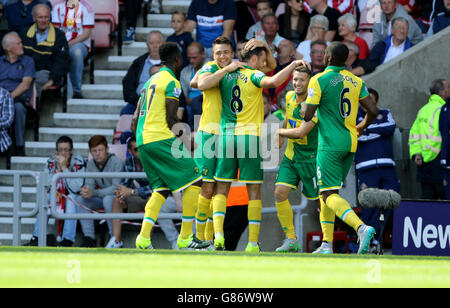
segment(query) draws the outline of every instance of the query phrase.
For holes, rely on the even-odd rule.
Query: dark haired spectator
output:
[[[192,32],[195,28],[196,30],[197,41],[201,42],[205,48],[206,55],[208,59],[212,59],[212,45],[215,39],[220,36],[225,36],[232,40],[232,35],[237,17],[237,9],[234,0],[193,0],[189,7],[187,17],[185,24],[185,31]]]
[[[337,10],[332,7],[328,6],[327,0],[309,0],[309,5],[313,10],[310,16],[314,16],[318,14],[327,17],[329,24],[327,33],[325,35],[325,40],[329,42],[336,40],[342,40],[337,34],[338,30],[338,19],[342,14]],[[310,38],[309,34],[306,38]]]
[[[81,187],[79,195],[76,196],[75,201],[92,210],[104,209],[106,213],[111,213],[114,196],[114,192],[121,180],[120,178],[87,178],[84,186]],[[100,135],[93,135],[89,141],[89,151],[93,158],[88,161],[86,171],[89,172],[122,172],[124,164],[122,160],[114,154],[109,153],[108,143],[105,137]],[[95,247],[95,232],[93,220],[80,220],[84,237],[82,247]],[[78,213],[91,213],[86,209],[79,206]],[[111,221],[107,220],[108,228],[112,237],[112,230]]]
[[[448,96],[446,104],[442,107],[439,120],[439,128],[442,139],[441,156],[441,164],[444,169],[444,176],[445,184],[444,182],[445,194],[445,199],[450,201],[450,92],[446,95]],[[450,87],[448,85],[447,89],[450,91]]]
[[[396,17],[402,17],[407,20],[409,26],[408,37],[412,44],[414,45],[418,43],[423,40],[423,35],[421,30],[417,23],[414,20],[405,10],[402,5],[398,5],[397,0],[379,0],[382,12],[380,22],[375,23],[373,27],[373,35],[372,48],[378,42],[383,40],[391,34],[392,22]]]
[[[164,42],[162,34],[160,31],[154,30],[147,35],[146,45],[147,45],[148,52],[134,60],[122,81],[123,89],[123,98],[127,104],[126,109],[126,114],[133,114],[138,102],[141,92],[141,90],[150,77],[150,71],[153,65],[161,65],[161,61],[159,53],[159,47]]]
[[[20,33],[23,28],[31,26],[34,22],[33,20],[32,11],[35,6],[39,4],[46,4],[51,10],[52,6],[48,0],[9,0],[4,7],[4,16],[7,20],[9,25],[9,30],[14,31]]]
[[[435,79],[430,86],[430,96],[429,100],[419,111],[409,133],[409,149],[410,157],[417,166],[417,180],[420,184],[422,190],[421,199],[445,199],[443,183],[443,170],[440,162],[441,158],[442,139],[439,130],[439,120],[441,109],[446,103],[446,101],[450,96],[449,82],[444,79]]]
[[[11,127],[14,120],[14,102],[10,94],[6,89],[0,88],[0,153],[6,152],[11,145],[12,141],[8,133],[9,128]]]
[[[69,52],[71,61],[69,73],[70,77],[70,82],[73,92],[73,98],[83,98],[81,91],[83,70],[84,70],[84,61],[88,54],[91,47],[91,32],[95,25],[95,16],[94,11],[88,0],[67,0],[56,3],[53,9],[51,18],[53,24],[61,29],[65,33],[69,48]]]
[[[368,46],[365,40],[357,36],[355,32],[357,28],[357,20],[352,14],[348,13],[338,18],[338,23],[339,25],[338,30],[339,36],[341,36],[344,40],[348,40],[354,42],[358,46],[359,52],[359,59],[368,59],[370,51]]]
[[[147,179],[142,179],[126,178],[121,181],[116,190],[112,208],[112,213],[122,213],[125,211],[129,213],[134,213],[144,211],[148,200],[152,193],[152,189]],[[140,159],[135,137],[128,138],[127,144],[127,148],[130,155],[125,162],[125,172],[144,172],[142,164]],[[173,249],[177,249],[176,242],[179,234],[171,219],[159,219],[158,221],[162,230],[165,234]],[[122,222],[119,220],[112,220],[112,236],[107,244],[104,248],[123,248],[122,236]],[[170,195],[166,200],[159,213],[173,213],[177,211],[177,207],[174,198]]]
[[[84,172],[86,167],[84,159],[79,155],[74,153],[73,142],[71,138],[67,136],[60,136],[56,142],[56,154],[49,158],[47,161],[46,172],[47,170],[50,180],[56,173],[77,172]],[[73,202],[80,190],[83,184],[84,180],[83,178],[62,178],[57,181],[56,186],[57,191],[56,198],[56,202],[57,210],[69,214],[73,214],[77,212],[77,205]],[[61,237],[62,241],[58,243],[59,246],[70,247],[74,244],[76,235],[77,220],[64,220],[64,225]],[[36,221],[32,237],[28,245],[33,246],[38,246],[39,224],[39,215]],[[48,194],[48,200],[50,200],[50,194]]]
[[[259,17],[257,22],[249,28],[245,37],[246,40],[250,40],[251,38],[262,37],[264,36],[264,32],[262,29],[261,25],[261,21],[260,19],[265,15],[269,13],[273,13],[271,6],[270,0],[261,0],[257,2],[256,6],[257,16]]]
[[[404,17],[398,17],[392,20],[392,34],[383,40],[379,41],[375,45],[372,49],[369,58],[369,60],[377,66],[387,62],[399,55],[408,49],[413,45],[408,37],[409,29],[409,23]]]
[[[180,81],[183,93],[185,95],[188,119],[188,123],[192,131],[194,130],[194,121],[195,115],[202,115],[202,110],[203,96],[202,92],[197,89],[191,87],[190,84],[195,75],[202,67],[205,63],[206,59],[205,51],[203,45],[199,42],[194,42],[189,45],[187,52],[190,64],[182,69],[180,75]]]
[[[343,43],[347,46],[349,50],[349,54],[346,63],[346,69],[352,73],[357,76],[361,76],[367,74],[369,74],[375,70],[376,65],[367,59],[360,59],[358,55],[359,55],[359,47],[354,41],[344,40]]]
[[[184,23],[186,18],[186,14],[180,11],[176,11],[172,13],[171,22],[171,26],[174,31],[174,33],[168,37],[167,36],[166,42],[176,42],[179,46],[182,51],[183,61],[183,67],[189,65],[189,61],[187,55],[187,49],[190,44],[194,41],[190,32],[184,32]]]
[[[389,109],[379,108],[379,96],[376,90],[372,89],[368,89],[378,109],[378,115],[371,125],[366,128],[358,139],[358,146],[355,156],[356,170],[358,177],[358,188],[360,191],[368,188],[392,189],[400,194],[400,183],[396,173],[393,152],[392,137],[395,131],[396,123]],[[363,207],[361,210],[361,220],[365,223],[374,227],[376,231],[376,234],[373,245],[376,245],[383,235],[380,234],[380,209]],[[363,121],[367,111],[360,105],[357,115],[357,124]],[[392,210],[386,210],[384,213],[386,223],[392,215]]]
[[[311,43],[311,50],[310,54],[311,62],[310,61],[311,66],[311,70],[313,74],[313,76],[317,74],[322,72],[325,68],[324,60],[325,52],[327,46],[326,42],[322,41],[315,41]]]
[[[286,11],[278,17],[278,21],[280,26],[280,35],[285,38],[291,40],[296,46],[305,39],[307,34],[310,21],[310,14],[304,10],[304,4],[303,0],[286,0]]]
[[[64,32],[53,26],[50,22],[50,18],[51,12],[49,6],[42,4],[38,4],[33,9],[33,17],[35,24],[28,28],[24,28],[20,34],[23,42],[25,54],[33,58],[35,63],[37,95],[40,97],[42,91],[47,89],[55,84],[59,84],[68,71],[70,59],[69,56],[69,47]]]
[[[123,44],[130,44],[135,41],[135,29],[136,27],[138,14],[141,2],[140,0],[127,0],[122,2],[124,2],[125,13],[126,19],[126,30],[125,35],[123,39]],[[151,1],[154,2],[156,1]]]
[[[261,20],[261,26],[264,33],[264,37],[257,37],[255,38],[261,40],[266,43],[271,50],[275,58],[277,57],[277,52],[279,45],[285,38],[278,34],[279,27],[278,20],[275,14],[270,13],[263,16]]]
[[[0,86],[9,91],[14,100],[15,112],[14,128],[15,138],[15,155],[20,156],[25,156],[24,143],[24,136],[26,127],[27,111],[27,106],[30,106],[30,100],[32,96],[33,80],[35,77],[35,65],[32,58],[24,54],[22,42],[18,34],[14,32],[10,32],[2,39],[2,45],[6,53],[4,56],[0,57]]]

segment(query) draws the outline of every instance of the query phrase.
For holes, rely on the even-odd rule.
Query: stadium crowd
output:
[[[344,68],[357,76],[367,75],[413,46],[446,28],[450,22],[450,0],[419,1],[391,0],[304,0],[250,0],[244,1],[222,0],[193,0],[187,13],[177,11],[172,13],[171,22],[173,33],[165,41],[177,43],[182,52],[183,62],[179,79],[182,91],[176,116],[193,131],[198,125],[205,97],[191,82],[209,61],[214,61],[213,44],[217,37],[224,36],[231,40],[236,61],[242,61],[240,50],[253,38],[264,42],[274,56],[276,66],[265,74],[274,77],[296,60],[305,60],[311,67],[311,77],[324,72],[325,49],[333,42],[343,42],[350,51]],[[2,41],[0,63],[0,144],[1,153],[13,145],[14,155],[25,156],[24,141],[26,123],[38,116],[33,107],[33,97],[41,98],[42,91],[69,83],[74,98],[83,98],[81,87],[85,60],[91,47],[91,36],[95,21],[95,13],[88,0],[2,0],[0,4],[0,37]],[[422,197],[428,199],[449,199],[449,163],[448,108],[450,93],[448,81],[437,78],[430,86],[430,100],[418,114],[418,119],[411,128],[410,141],[410,157],[418,167],[418,178],[423,190]],[[378,107],[378,92],[369,88],[370,95],[377,104],[379,116],[358,140],[359,144],[355,159],[359,189],[371,187],[400,191],[400,184],[395,172],[391,139],[397,124],[389,110]],[[153,191],[148,182],[126,179],[122,182],[106,179],[82,184],[61,182],[59,189],[65,200],[59,203],[66,212],[86,212],[102,209],[106,212],[142,212]],[[114,141],[127,145],[126,162],[108,151],[108,144],[104,136],[93,136],[89,142],[89,148],[92,159],[88,161],[75,154],[70,136],[63,136],[56,141],[56,155],[48,160],[48,173],[92,171],[143,171],[131,127]],[[142,90],[150,77],[159,71],[163,65],[158,51],[165,39],[160,31],[152,30],[146,40],[148,52],[134,60],[123,79],[123,99],[127,103],[119,115],[131,115],[135,113]],[[264,89],[265,119],[275,120],[282,127],[287,117],[287,93],[294,91],[292,75],[276,87]],[[130,45],[135,39],[136,22],[141,0],[127,0],[125,4],[127,25],[123,42]],[[120,222],[108,221],[110,240],[106,247],[112,248],[122,247]],[[60,246],[71,246],[75,243],[76,221],[65,221]],[[93,221],[80,221],[84,237],[82,245],[88,247],[96,246]],[[173,249],[177,247],[178,231],[171,222],[158,221]],[[175,193],[165,200],[164,210],[168,212],[181,212],[181,197]],[[362,221],[376,228],[378,212],[366,209],[361,215]],[[435,125],[434,131],[424,133],[423,123]],[[30,245],[37,244],[37,222]],[[358,114],[359,123],[367,111],[361,108]]]

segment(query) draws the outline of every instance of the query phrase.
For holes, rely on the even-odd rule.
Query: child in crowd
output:
[[[173,42],[177,43],[182,53],[183,59],[183,67],[190,65],[187,56],[187,47],[194,41],[190,32],[185,32],[184,29],[185,13],[180,11],[175,11],[172,15],[171,22],[171,26],[174,31],[174,33],[167,38],[166,42]]]

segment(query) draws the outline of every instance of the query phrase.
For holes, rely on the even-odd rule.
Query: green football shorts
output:
[[[319,192],[330,190],[337,190],[341,188],[346,178],[349,171],[354,160],[355,153],[350,152],[332,151],[327,151],[319,150],[317,154],[317,177],[319,185]]]
[[[180,140],[174,137],[169,139],[162,140],[149,143],[143,145],[138,148],[139,156],[148,179],[149,183],[154,191],[170,190],[174,192],[182,190],[201,179],[200,172],[189,151],[185,148]]]
[[[218,139],[218,135],[213,134],[199,130],[196,135],[195,140],[197,144],[197,147],[194,152],[194,159],[200,171],[202,176],[202,180],[206,182],[215,182],[214,177],[215,172],[216,168],[217,159],[216,146]]]
[[[218,154],[216,170],[214,177],[216,181],[229,182],[236,181],[237,179],[238,170],[240,171],[239,180],[241,182],[258,184],[263,183],[263,178],[262,159],[260,153],[260,143],[259,136],[247,135],[228,135],[224,134],[219,137],[218,150]]]
[[[316,163],[308,163],[296,162],[290,159],[285,156],[280,166],[278,173],[277,179],[274,185],[280,185],[289,187],[296,190],[301,180],[303,186],[302,190],[302,194],[308,199],[315,200],[319,198],[319,194],[316,175]]]

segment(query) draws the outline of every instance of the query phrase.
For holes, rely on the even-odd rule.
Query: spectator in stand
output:
[[[433,81],[430,87],[430,97],[428,103],[420,109],[414,122],[410,130],[409,139],[409,147],[410,157],[417,166],[417,180],[420,184],[422,190],[421,199],[445,199],[443,183],[443,170],[441,164],[441,159],[442,139],[439,130],[439,121],[441,109],[446,103],[446,100],[450,97],[450,93],[448,81],[444,79],[438,79]]]
[[[90,213],[90,210],[98,210],[103,208],[106,213],[111,213],[114,196],[114,192],[121,180],[120,178],[87,178],[84,186],[81,187],[79,195],[76,196],[75,201],[87,208],[79,207],[78,210],[79,213]],[[88,161],[86,171],[89,172],[122,172],[124,167],[123,161],[114,154],[108,152],[109,150],[107,141],[105,137],[100,135],[94,135],[89,140],[89,151],[93,158]],[[95,232],[93,220],[80,220],[84,237],[82,247],[95,247]],[[112,228],[110,219],[107,222],[110,234],[112,237]]]
[[[187,54],[187,49],[190,44],[194,41],[190,32],[184,32],[184,26],[186,15],[184,12],[179,11],[175,11],[172,15],[171,20],[171,26],[174,31],[174,33],[168,37],[167,36],[166,42],[176,42],[182,51],[183,61],[183,67],[189,65],[189,62]]]
[[[191,128],[191,131],[194,131],[194,119],[195,115],[201,115],[202,111],[203,95],[201,91],[197,89],[190,86],[190,81],[194,78],[195,74],[199,71],[206,62],[206,58],[205,51],[203,45],[199,42],[194,42],[189,45],[188,50],[188,56],[190,64],[182,69],[180,76],[180,81],[183,93],[184,93],[186,101],[188,118],[188,123]]]
[[[311,70],[313,74],[313,76],[317,74],[322,72],[325,68],[324,62],[325,50],[327,48],[327,44],[323,41],[315,41],[311,43],[311,50],[310,54],[311,62],[310,61],[311,66]]]
[[[354,4],[354,3],[358,1],[350,0],[327,0],[327,2],[328,6],[333,8],[337,10],[342,14],[351,13],[353,12]]]
[[[126,30],[125,35],[123,39],[123,44],[127,44],[126,45],[130,44],[135,41],[135,31],[139,9],[141,4],[141,0],[125,0],[124,3],[126,19]]]
[[[423,40],[423,36],[422,32],[420,28],[411,16],[404,10],[403,6],[399,5],[396,0],[380,0],[380,4],[382,12],[380,22],[375,23],[373,27],[373,33],[372,50],[376,43],[383,40],[391,34],[392,21],[398,17],[402,17],[408,21],[409,27],[408,35],[409,39],[413,45],[418,43]]]
[[[325,34],[327,33],[329,24],[327,17],[322,15],[316,15],[311,18],[308,32],[309,31],[311,34],[311,40],[306,40],[300,43],[297,47],[297,53],[303,56],[302,59],[308,62],[311,62],[310,52],[311,50],[311,43],[315,41],[325,41]],[[327,46],[328,44],[330,42],[327,42]]]
[[[8,1],[4,8],[4,16],[7,20],[9,25],[9,30],[20,33],[23,28],[31,26],[34,23],[32,13],[33,8],[38,4],[45,3],[51,10],[51,3],[46,0],[18,0],[14,1]]]
[[[359,55],[359,47],[353,41],[345,40],[341,42],[343,42],[349,49],[349,54],[346,63],[346,69],[352,73],[357,76],[362,76],[366,74],[369,74],[375,70],[376,65],[367,59],[361,60],[358,55]]]
[[[439,120],[439,128],[442,139],[441,156],[441,164],[444,169],[444,177],[445,199],[450,201],[450,92],[446,95],[448,96],[446,104],[442,107]],[[446,88],[450,91],[450,87]]]
[[[287,4],[285,13],[279,16],[278,20],[280,27],[280,35],[285,38],[290,40],[297,46],[300,42],[304,40],[307,34],[310,21],[310,14],[304,10],[303,4],[303,0],[287,0]]]
[[[421,29],[423,33],[426,33],[435,17],[439,14],[445,12],[444,2],[440,0],[434,0],[430,1],[424,0],[398,0],[398,2],[405,10],[408,14],[412,16],[417,23]]]
[[[73,92],[73,98],[83,98],[81,91],[82,80],[84,67],[84,61],[88,54],[91,47],[91,32],[95,25],[95,16],[94,11],[88,0],[67,0],[56,3],[52,11],[52,23],[61,29],[65,33],[69,48],[69,52],[71,61],[69,73],[70,77],[69,79]]]
[[[8,131],[12,125],[14,120],[14,101],[8,91],[0,87],[0,153],[6,152],[13,142],[8,134]]]
[[[373,89],[368,89],[378,109],[378,115],[371,125],[366,128],[358,139],[358,146],[355,156],[356,170],[358,178],[358,186],[360,191],[367,188],[377,188],[389,190],[392,189],[400,194],[400,183],[396,173],[393,153],[392,138],[395,131],[396,125],[395,121],[389,109],[378,108],[378,101],[379,97],[377,91]],[[374,227],[376,231],[376,235],[373,241],[375,247],[383,236],[380,232],[380,209],[363,207],[361,210],[361,220],[365,223]],[[367,111],[360,105],[357,116],[357,124],[363,120]],[[386,210],[384,213],[386,223],[392,216],[392,210]]]
[[[86,165],[82,156],[74,153],[73,142],[71,138],[67,136],[60,136],[56,142],[56,154],[51,157],[47,160],[47,165],[45,169],[48,173],[50,183],[53,176],[58,173],[85,172]],[[78,194],[84,182],[84,178],[61,178],[56,183],[56,204],[58,212],[64,212],[68,214],[72,214],[77,213],[77,206],[73,201]],[[64,225],[62,233],[62,241],[58,242],[58,246],[68,247],[72,247],[75,241],[76,234],[77,220],[64,220]],[[33,246],[38,246],[39,224],[39,216],[37,216],[32,237],[28,245]],[[48,194],[47,198],[50,202],[50,188],[48,188]],[[50,217],[47,214],[47,219]]]
[[[239,22],[235,23],[234,28],[233,35],[236,40],[236,42],[245,39],[247,33],[250,27],[254,25],[259,19],[254,17],[251,11],[250,6],[253,1],[256,6],[257,0],[234,0],[236,7],[237,16],[236,18]]]
[[[253,25],[248,29],[246,36],[246,40],[250,40],[251,38],[262,37],[264,36],[264,32],[262,29],[261,24],[261,20],[259,20]],[[270,5],[270,0],[260,0],[262,1],[258,1],[256,5],[257,13],[260,19],[265,15],[269,13],[273,13],[273,11]]]
[[[185,25],[185,31],[192,33],[193,30],[196,29],[197,40],[203,44],[206,53],[207,59],[212,59],[212,45],[215,39],[220,36],[225,36],[233,41],[232,35],[237,17],[237,9],[234,0],[193,0],[190,4]]]
[[[340,35],[336,35],[338,30],[338,18],[342,15],[339,11],[327,5],[327,0],[309,0],[310,7],[313,9],[311,16],[320,15],[327,17],[329,24],[327,33],[325,35],[325,40],[329,42],[336,40],[341,40]],[[307,39],[311,39],[311,33],[308,33]]]
[[[339,36],[346,40],[352,41],[358,46],[359,50],[359,59],[368,59],[370,51],[368,46],[365,40],[357,36],[355,32],[357,27],[357,20],[352,14],[348,13],[338,18],[338,23],[339,25],[338,30]]]
[[[148,52],[134,60],[127,73],[122,81],[123,89],[123,95],[124,99],[127,104],[122,111],[121,114],[133,114],[137,105],[142,89],[144,85],[150,77],[150,71],[152,66],[161,64],[159,52],[159,47],[164,41],[162,33],[156,30],[152,30],[147,36],[146,44],[147,46]]]
[[[33,87],[32,87],[35,76],[35,64],[31,57],[24,55],[23,45],[19,35],[15,32],[10,32],[2,39],[2,46],[6,53],[4,56],[0,57],[0,86],[9,91],[14,100],[15,112],[14,128],[15,136],[15,148],[14,155],[19,156],[25,156],[24,145],[24,136],[26,127],[27,111],[27,106],[30,106],[30,100],[32,96]],[[29,109],[32,110],[31,106]]]
[[[9,27],[8,22],[6,18],[4,18],[4,7],[3,3],[0,2],[0,43],[3,38],[9,31]],[[0,56],[3,55],[4,55],[4,51],[2,47],[0,45]]]
[[[118,186],[114,198],[112,208],[112,213],[123,213],[125,209],[129,213],[143,212],[148,201],[152,193],[152,190],[147,179],[139,179],[129,178],[123,180]],[[130,155],[125,162],[125,172],[144,172],[142,164],[140,160],[135,138],[134,136],[129,138],[127,145],[128,152]],[[168,219],[159,219],[160,226],[165,234],[173,249],[177,249],[176,242],[179,234],[174,225],[172,220]],[[121,239],[122,223],[120,220],[112,220],[112,236],[105,248],[123,248],[123,243]],[[169,213],[177,211],[176,203],[173,197],[168,197],[160,212]]]
[[[392,34],[383,40],[379,41],[375,45],[372,49],[370,54],[369,59],[372,62],[377,66],[385,63],[389,61],[402,53],[408,49],[413,45],[408,37],[409,27],[408,21],[402,17],[398,17],[392,20]]]
[[[430,36],[444,29],[450,25],[450,0],[442,0],[443,4],[445,8],[445,11],[437,14],[435,18],[434,18],[430,27],[427,33],[427,36]]]
[[[23,42],[25,54],[33,58],[35,63],[36,75],[35,79],[37,90],[37,96],[40,98],[42,91],[47,89],[55,84],[60,84],[63,78],[68,72],[70,58],[68,44],[64,32],[54,27],[50,22],[51,9],[45,4],[38,4],[33,9],[32,13],[35,24],[28,28],[24,28],[20,34]]]
[[[277,17],[274,13],[270,13],[263,16],[261,20],[261,26],[264,32],[264,37],[257,37],[255,38],[261,40],[267,44],[271,50],[275,58],[277,57],[277,52],[279,45],[285,38],[284,38],[278,34],[279,26]]]

